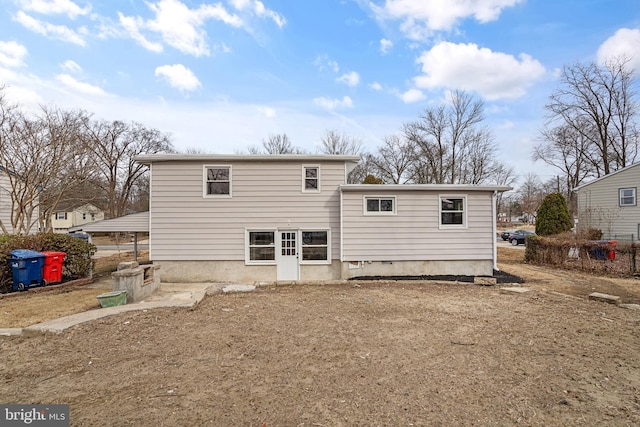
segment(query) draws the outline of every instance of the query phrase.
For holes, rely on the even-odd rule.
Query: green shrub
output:
[[[18,249],[28,249],[40,252],[47,251],[66,252],[66,256],[63,265],[63,281],[72,280],[90,276],[93,266],[92,253],[96,251],[96,247],[81,239],[64,234],[48,233],[40,233],[33,235],[22,236],[18,235],[6,235],[0,236],[0,293],[5,293],[11,290],[13,279],[9,259],[13,250]]]
[[[363,184],[383,184],[383,180],[372,175],[367,175],[363,181]]]
[[[553,235],[569,231],[573,226],[573,222],[569,213],[567,203],[563,195],[559,193],[552,193],[546,196],[537,212],[536,221],[536,234],[540,236]]]

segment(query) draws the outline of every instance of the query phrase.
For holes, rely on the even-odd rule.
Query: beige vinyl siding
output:
[[[11,224],[11,186],[8,178],[3,170],[0,170],[0,219],[5,227],[10,234],[13,230]],[[0,227],[0,233],[2,233],[1,229]]]
[[[578,229],[596,228],[602,230],[606,238],[612,238],[622,235],[630,236],[632,233],[634,239],[638,240],[638,226],[640,222],[640,207],[638,203],[638,197],[640,193],[640,163],[605,177],[586,185],[578,190]],[[619,207],[619,192],[620,188],[636,188],[636,206]]]
[[[397,215],[363,215],[363,194],[359,192],[343,192],[343,261],[478,260],[492,259],[495,238],[492,232],[492,192],[455,192],[403,191],[395,193],[379,191],[371,195],[380,196],[395,196],[397,204]],[[466,229],[439,229],[439,195],[466,197]]]
[[[152,164],[151,225],[152,260],[245,260],[245,230],[301,229],[305,230],[326,229],[331,230],[331,252],[334,259],[339,258],[339,197],[338,186],[344,182],[345,168],[343,161],[320,163],[321,173],[321,193],[302,193],[303,170],[300,162],[274,161],[265,162],[247,161],[234,162],[166,161]],[[205,165],[231,165],[231,198],[203,197],[203,171]]]

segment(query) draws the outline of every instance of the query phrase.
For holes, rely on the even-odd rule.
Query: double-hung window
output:
[[[66,220],[67,218],[67,213],[65,212],[57,212],[55,216],[55,219],[58,220]]]
[[[301,248],[302,256],[302,261],[319,262],[317,261],[324,262],[329,261],[329,244],[328,231],[302,231],[302,244]]]
[[[249,263],[273,263],[275,260],[275,231],[248,231],[248,259]]]
[[[231,166],[204,166],[204,197],[231,197]]]
[[[466,228],[466,197],[462,196],[440,196],[440,228]]]
[[[636,187],[632,188],[623,188],[619,189],[619,206],[621,207],[632,206],[636,206]]]
[[[303,192],[320,192],[320,166],[303,166]]]
[[[395,197],[368,197],[368,196],[364,198],[365,206],[365,214],[370,215],[394,215],[396,212],[396,201]]]

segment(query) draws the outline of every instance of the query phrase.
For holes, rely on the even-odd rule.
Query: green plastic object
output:
[[[102,308],[117,306],[126,304],[127,296],[127,292],[124,290],[117,290],[119,291],[114,291],[96,296],[99,301]]]

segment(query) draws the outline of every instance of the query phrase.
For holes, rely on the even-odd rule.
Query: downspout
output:
[[[497,264],[497,228],[496,224],[497,220],[497,190],[494,190],[492,197],[492,235],[493,257],[493,268],[495,271],[499,271]]]
[[[339,215],[340,225],[340,240],[339,244],[340,256],[340,278],[344,280],[343,273],[344,256],[343,241],[343,237],[344,233],[343,226],[344,221],[343,220],[343,191],[342,186],[339,187],[340,193],[340,200],[339,207],[340,211]]]

